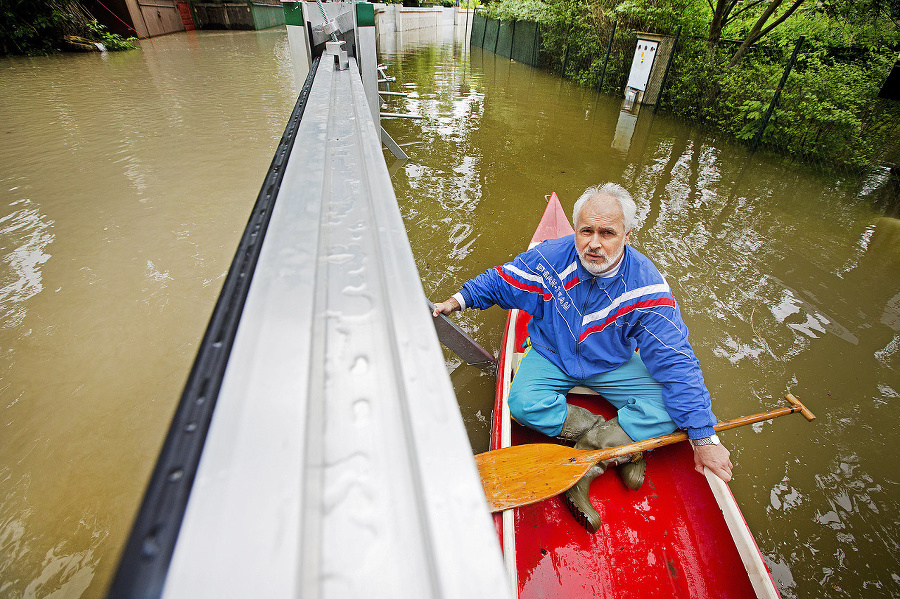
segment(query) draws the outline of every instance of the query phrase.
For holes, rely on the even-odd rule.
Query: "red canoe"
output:
[[[592,483],[590,496],[604,523],[596,534],[591,534],[573,519],[559,496],[529,506],[508,510],[494,515],[510,578],[519,598],[629,598],[642,599],[662,597],[716,598],[780,597],[759,550],[727,485],[714,475],[701,475],[693,469],[692,448],[685,442],[646,452],[647,468],[645,482],[640,491],[629,491],[611,469]],[[510,309],[502,346],[492,430],[491,449],[527,443],[546,443],[549,439],[510,420],[506,400],[514,366],[521,356],[530,315]],[[532,244],[574,233],[571,225],[554,192],[532,240]],[[568,400],[610,418],[616,414],[607,402],[587,389],[577,388],[568,395]]]

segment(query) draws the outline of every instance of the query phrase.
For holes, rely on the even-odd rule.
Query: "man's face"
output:
[[[625,244],[629,242],[631,231],[625,231],[623,213],[617,201],[609,195],[600,195],[593,198],[584,205],[578,217],[575,238],[576,249],[583,266],[594,275],[598,275],[609,270],[615,266],[622,255]]]

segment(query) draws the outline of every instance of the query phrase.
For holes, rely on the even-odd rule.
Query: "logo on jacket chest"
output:
[[[556,300],[558,306],[566,312],[572,307],[571,299],[565,287],[557,274],[552,270],[539,263],[536,268],[540,273],[544,281],[546,289]]]

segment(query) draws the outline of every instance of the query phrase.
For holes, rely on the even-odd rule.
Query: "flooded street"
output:
[[[797,395],[819,418],[812,424],[794,415],[722,434],[736,467],[732,488],[785,597],[900,597],[900,501],[897,497],[900,469],[890,465],[900,411],[900,216],[896,211],[897,189],[885,183],[886,174],[832,174],[758,154],[644,109],[637,117],[620,112],[620,102],[477,48],[417,43],[395,50],[381,58],[409,98],[391,101],[393,111],[423,114],[423,121],[393,120],[384,126],[413,158],[396,169],[393,179],[427,293],[438,302],[454,292],[467,279],[524,251],[542,212],[546,194],[556,191],[568,211],[586,186],[611,180],[630,188],[640,208],[633,245],[654,260],[674,289],[721,420],[778,408],[787,392]],[[487,449],[494,382],[471,367],[460,366],[452,374],[475,451]],[[496,307],[484,312],[467,311],[456,319],[489,351],[498,353],[505,313]]]
[[[785,598],[900,597],[900,469],[890,463],[900,417],[900,228],[896,190],[881,171],[861,176],[787,164],[645,110],[637,118],[620,112],[620,101],[473,47],[441,31],[380,40],[381,60],[407,98],[391,97],[384,111],[422,114],[423,120],[385,120],[383,125],[412,158],[404,164],[385,154],[426,291],[432,300],[443,300],[467,279],[525,250],[549,193],[556,191],[568,211],[585,186],[616,180],[631,190],[640,208],[633,244],[655,261],[676,292],[720,420],[781,407],[785,393],[795,393],[819,418],[812,424],[795,415],[722,434],[736,467],[732,489]],[[0,59],[0,432],[0,597],[103,597],[229,264],[296,97],[285,30],[178,34],[143,42],[141,52]],[[474,452],[486,450],[495,381],[447,356]],[[498,354],[505,313],[496,308],[455,318],[487,350]]]
[[[139,52],[0,59],[0,314],[0,597],[101,597],[112,574],[226,272],[296,98],[286,36],[280,31],[184,34],[143,41]]]

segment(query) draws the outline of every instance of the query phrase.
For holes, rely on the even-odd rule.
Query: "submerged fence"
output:
[[[533,66],[538,66],[540,57],[540,28],[537,23],[525,21],[509,21],[485,18],[482,14],[475,13],[470,39],[471,44],[488,50],[502,56]]]
[[[812,41],[753,46],[750,53],[735,65],[728,65],[739,44],[726,40],[711,48],[704,37],[680,34],[657,108],[705,129],[721,132],[750,146],[830,169],[855,169],[886,165],[900,172],[900,102],[879,97],[879,92],[896,59],[896,52],[886,49],[854,48],[831,49]],[[568,23],[555,26],[540,26],[522,21],[500,21],[478,14],[473,25],[471,44],[521,62],[549,69],[566,78],[609,95],[623,97],[639,34],[611,23],[608,28],[584,27]]]

